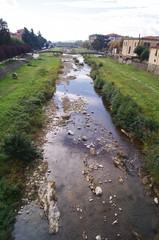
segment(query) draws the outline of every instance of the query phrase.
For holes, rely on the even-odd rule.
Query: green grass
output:
[[[5,62],[0,64],[0,69],[1,69],[9,65],[14,62],[16,62],[16,60],[9,60]]]
[[[145,71],[135,67],[131,65],[121,64],[112,60],[105,58],[90,58],[98,64],[103,62],[103,67],[99,69],[101,77],[106,81],[113,82],[114,82],[115,86],[125,95],[129,95],[142,109],[144,113],[147,117],[151,117],[157,119],[155,120],[159,122],[159,97],[158,99],[159,93],[159,76]],[[138,79],[136,80],[132,79],[134,78]]]
[[[42,54],[42,60],[31,60],[32,66],[28,66],[27,64],[24,64],[15,71],[18,75],[18,79],[12,79],[12,72],[8,74],[2,79],[0,81],[0,113],[1,111],[0,118],[0,141],[6,133],[16,124],[17,126],[17,121],[20,116],[28,110],[25,108],[29,107],[25,104],[30,99],[40,93],[45,85],[49,81],[55,82],[57,75],[57,70],[60,64],[60,60],[51,56],[48,57],[48,54]],[[41,76],[40,69],[45,69],[46,73],[46,76]],[[8,125],[10,127],[8,130]]]
[[[0,147],[0,221],[0,240],[6,240],[11,232],[12,230],[15,217],[15,210],[19,205],[24,187],[25,177],[24,178],[25,167],[33,161],[38,155],[37,149],[35,143],[36,138],[43,125],[44,115],[43,107],[47,100],[51,98],[55,90],[55,84],[61,65],[61,60],[47,53],[43,53],[41,56],[41,60],[36,60],[32,59],[28,61],[30,66],[26,63],[21,65],[16,71],[18,75],[18,79],[12,79],[12,72],[8,74],[2,79],[0,79]]]

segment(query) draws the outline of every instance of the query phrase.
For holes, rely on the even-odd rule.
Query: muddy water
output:
[[[90,72],[90,68],[85,64],[82,66],[76,65],[73,61],[73,56],[65,56],[64,61],[71,64],[70,71],[57,86],[56,93],[52,101],[55,101],[58,110],[53,119],[46,137],[46,141],[44,145],[44,159],[48,161],[49,174],[46,173],[47,179],[56,181],[56,191],[58,198],[59,209],[61,213],[59,234],[51,236],[48,232],[48,226],[46,218],[36,202],[32,202],[28,205],[24,206],[22,213],[17,218],[13,235],[14,240],[67,240],[96,239],[96,236],[100,235],[102,239],[115,240],[115,239],[130,240],[138,239],[149,240],[159,240],[159,215],[158,208],[155,204],[153,199],[145,189],[138,174],[138,169],[142,167],[142,157],[139,151],[129,139],[114,127],[109,112],[105,107],[101,97],[94,89],[92,80],[89,76]],[[112,158],[117,156],[122,152],[126,161],[126,172],[114,166]],[[94,187],[100,186],[103,192],[102,196],[98,197],[91,191],[90,186],[92,180]],[[69,120],[61,121],[61,117],[66,113],[70,114]],[[95,155],[90,150],[90,148],[95,148]],[[82,62],[83,60],[81,56],[75,56]],[[71,130],[71,135],[67,134]]]

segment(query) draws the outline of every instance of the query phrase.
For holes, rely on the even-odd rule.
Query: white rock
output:
[[[158,198],[156,197],[155,196],[154,201],[157,205],[159,202],[158,203]]]
[[[111,224],[114,225],[118,223],[118,219],[117,219]]]
[[[95,189],[95,193],[97,196],[101,196],[103,192],[101,188],[102,187],[97,186]]]
[[[49,233],[51,234],[55,234],[58,232],[59,228],[59,223],[60,213],[58,209],[57,203],[55,199],[55,183],[51,181],[50,181],[46,184],[42,185],[38,192],[39,197],[41,206],[44,208],[45,216],[46,214],[49,224]]]
[[[101,236],[99,234],[97,237],[96,235],[96,240],[102,240]]]

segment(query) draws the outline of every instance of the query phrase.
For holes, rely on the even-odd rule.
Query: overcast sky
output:
[[[60,41],[71,40],[88,40],[88,36],[95,33],[102,34],[116,33],[122,35],[126,35],[136,37],[140,34],[142,36],[155,35],[159,35],[159,0],[0,0],[0,18],[6,21],[11,32],[12,32],[25,27],[29,30],[33,27],[35,34],[40,30],[42,34],[47,40],[55,41],[62,40]]]

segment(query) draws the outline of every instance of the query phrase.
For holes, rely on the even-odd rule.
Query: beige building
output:
[[[159,37],[154,37],[148,36],[150,37],[136,38],[125,38],[123,42],[122,53],[123,56],[129,57],[138,56],[134,53],[134,49],[139,45],[145,46],[149,48],[159,46]]]
[[[157,47],[152,47],[150,50],[150,54],[148,63],[148,67],[147,70],[156,74],[159,74],[159,46],[155,46]]]

